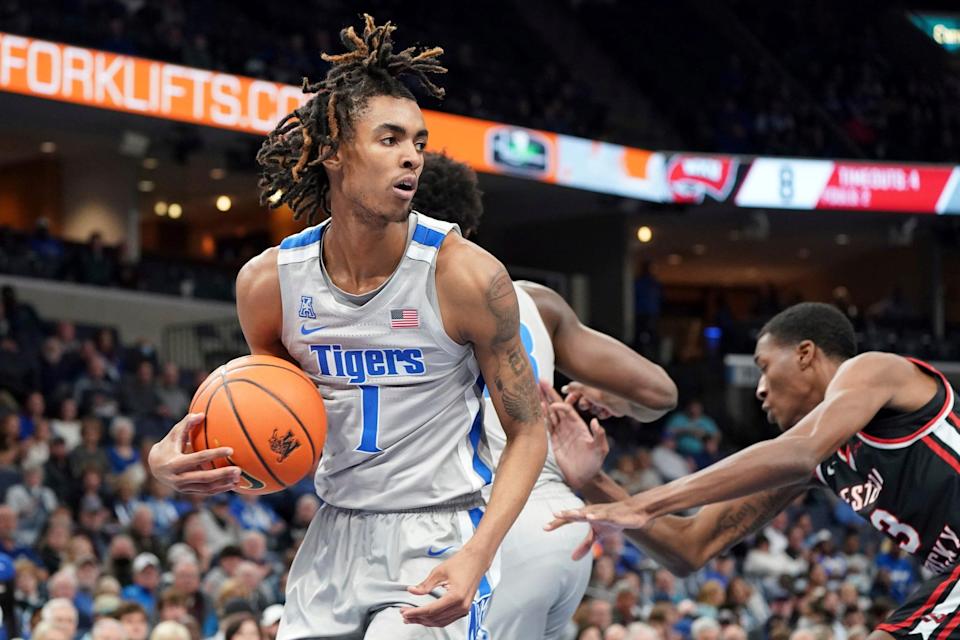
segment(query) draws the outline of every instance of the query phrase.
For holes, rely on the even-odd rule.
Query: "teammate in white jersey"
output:
[[[237,278],[237,312],[252,353],[288,357],[313,377],[324,397],[330,420],[327,443],[315,478],[318,495],[324,500],[291,567],[279,638],[472,638],[480,636],[482,620],[497,578],[494,561],[502,539],[524,504],[545,461],[547,438],[536,382],[520,336],[517,298],[508,274],[496,259],[461,237],[454,226],[410,213],[428,135],[422,112],[400,76],[405,74],[438,97],[443,93],[423,74],[444,71],[436,59],[442,50],[393,50],[391,24],[377,27],[368,15],[362,38],[350,28],[340,33],[349,53],[324,58],[333,63],[324,81],[304,88],[315,97],[281,121],[259,152],[261,197],[290,205],[298,217],[330,219],[283,241],[246,264]],[[182,454],[182,438],[194,418],[187,418],[151,452],[151,468],[159,478],[178,489],[208,492],[230,488],[235,475],[197,470],[198,454]],[[479,490],[490,478],[490,463],[482,426],[484,380],[508,438],[485,513]]]
[[[551,450],[525,507],[501,545],[501,578],[486,621],[492,639],[560,639],[585,592],[593,565],[587,555],[574,562],[570,557],[588,531],[586,523],[578,531],[547,533],[543,528],[556,512],[584,505],[571,489],[577,489],[578,473],[563,474]],[[552,387],[555,367],[569,377],[600,388],[596,390],[572,382],[569,401],[647,422],[658,418],[676,405],[677,388],[662,368],[646,360],[621,343],[582,325],[569,305],[555,292],[534,282],[515,282],[519,301],[521,338],[538,379]],[[477,230],[483,212],[475,173],[467,166],[439,153],[427,153],[414,208],[444,220],[457,223],[468,238]],[[495,465],[507,439],[495,413],[486,413],[485,424]],[[594,433],[603,434],[600,424],[593,422]]]

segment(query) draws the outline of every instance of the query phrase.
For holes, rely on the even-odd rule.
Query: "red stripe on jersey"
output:
[[[949,464],[956,471],[960,474],[960,461],[955,457],[951,455],[945,450],[934,440],[932,436],[928,436],[920,440],[925,444],[936,454]]]
[[[947,639],[955,628],[960,624],[960,616],[955,616],[953,620],[949,623],[937,637],[937,640],[947,640]]]
[[[928,364],[919,360],[908,357],[906,359],[915,364],[937,375],[941,380],[945,387],[945,398],[943,406],[935,417],[917,430],[906,436],[898,438],[881,438],[869,435],[861,431],[858,436],[867,441],[882,444],[901,444],[917,437],[923,432],[946,415],[949,410],[952,409],[952,401],[953,397],[952,388],[943,374]]]
[[[953,571],[948,579],[944,580],[931,595],[923,606],[916,610],[910,617],[903,621],[898,623],[886,623],[876,626],[877,630],[885,631],[889,633],[909,626],[915,622],[924,615],[937,604],[944,590],[953,583],[960,577],[960,564]]]

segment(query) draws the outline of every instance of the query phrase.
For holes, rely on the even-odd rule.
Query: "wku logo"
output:
[[[667,178],[674,202],[681,203],[702,203],[706,195],[710,195],[714,200],[723,201],[729,195],[735,181],[738,163],[735,158],[723,156],[703,156],[673,155],[667,169]]]

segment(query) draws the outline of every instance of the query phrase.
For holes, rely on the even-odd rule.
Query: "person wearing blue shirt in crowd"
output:
[[[161,576],[159,559],[153,553],[141,553],[133,560],[133,584],[124,587],[121,593],[122,599],[138,603],[146,610],[148,618],[152,618],[156,609],[158,588]]]
[[[719,430],[715,421],[704,413],[702,403],[695,399],[688,402],[682,410],[673,414],[668,421],[666,427],[666,435],[676,438],[677,450],[681,455],[688,456],[694,459],[700,467],[704,466],[705,459],[715,450],[719,440]]]
[[[892,598],[899,604],[904,602],[908,594],[913,588],[917,580],[914,564],[906,553],[899,547],[893,546],[887,551],[878,555],[875,562],[878,570],[887,572],[889,576],[889,591],[885,594]]]
[[[116,416],[109,427],[113,444],[107,448],[107,456],[110,463],[112,473],[118,475],[122,474],[129,467],[140,462],[140,453],[134,443],[135,429],[133,421],[124,416]]]
[[[259,500],[256,495],[237,494],[232,499],[230,505],[230,512],[242,529],[258,531],[266,535],[277,535],[284,530],[285,525],[274,510],[267,504]]]

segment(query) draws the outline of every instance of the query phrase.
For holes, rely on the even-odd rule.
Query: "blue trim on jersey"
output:
[[[324,226],[317,226],[305,230],[301,232],[288,237],[283,240],[280,245],[280,249],[292,249],[306,246],[317,242],[321,237]]]
[[[482,430],[483,418],[483,399],[474,419],[469,435],[470,442],[474,450],[474,454],[472,463],[475,471],[484,480],[485,484],[489,484],[492,480],[492,471],[480,457],[478,446]]]
[[[483,377],[482,372],[478,377],[476,383],[477,387],[480,392],[484,392],[486,387],[484,378]]]
[[[412,240],[417,243],[436,248],[440,248],[446,234],[444,234],[418,223],[413,235]]]
[[[484,574],[481,580],[478,591],[478,597],[482,598],[491,594],[492,593],[492,589],[486,575]],[[468,511],[475,530],[477,529],[484,514],[483,509],[476,507]]]
[[[489,632],[483,625],[489,607],[492,588],[485,573],[481,579],[477,592],[471,605],[468,627],[467,640],[489,640]],[[478,526],[484,514],[483,510],[479,507],[468,510],[475,531]]]

